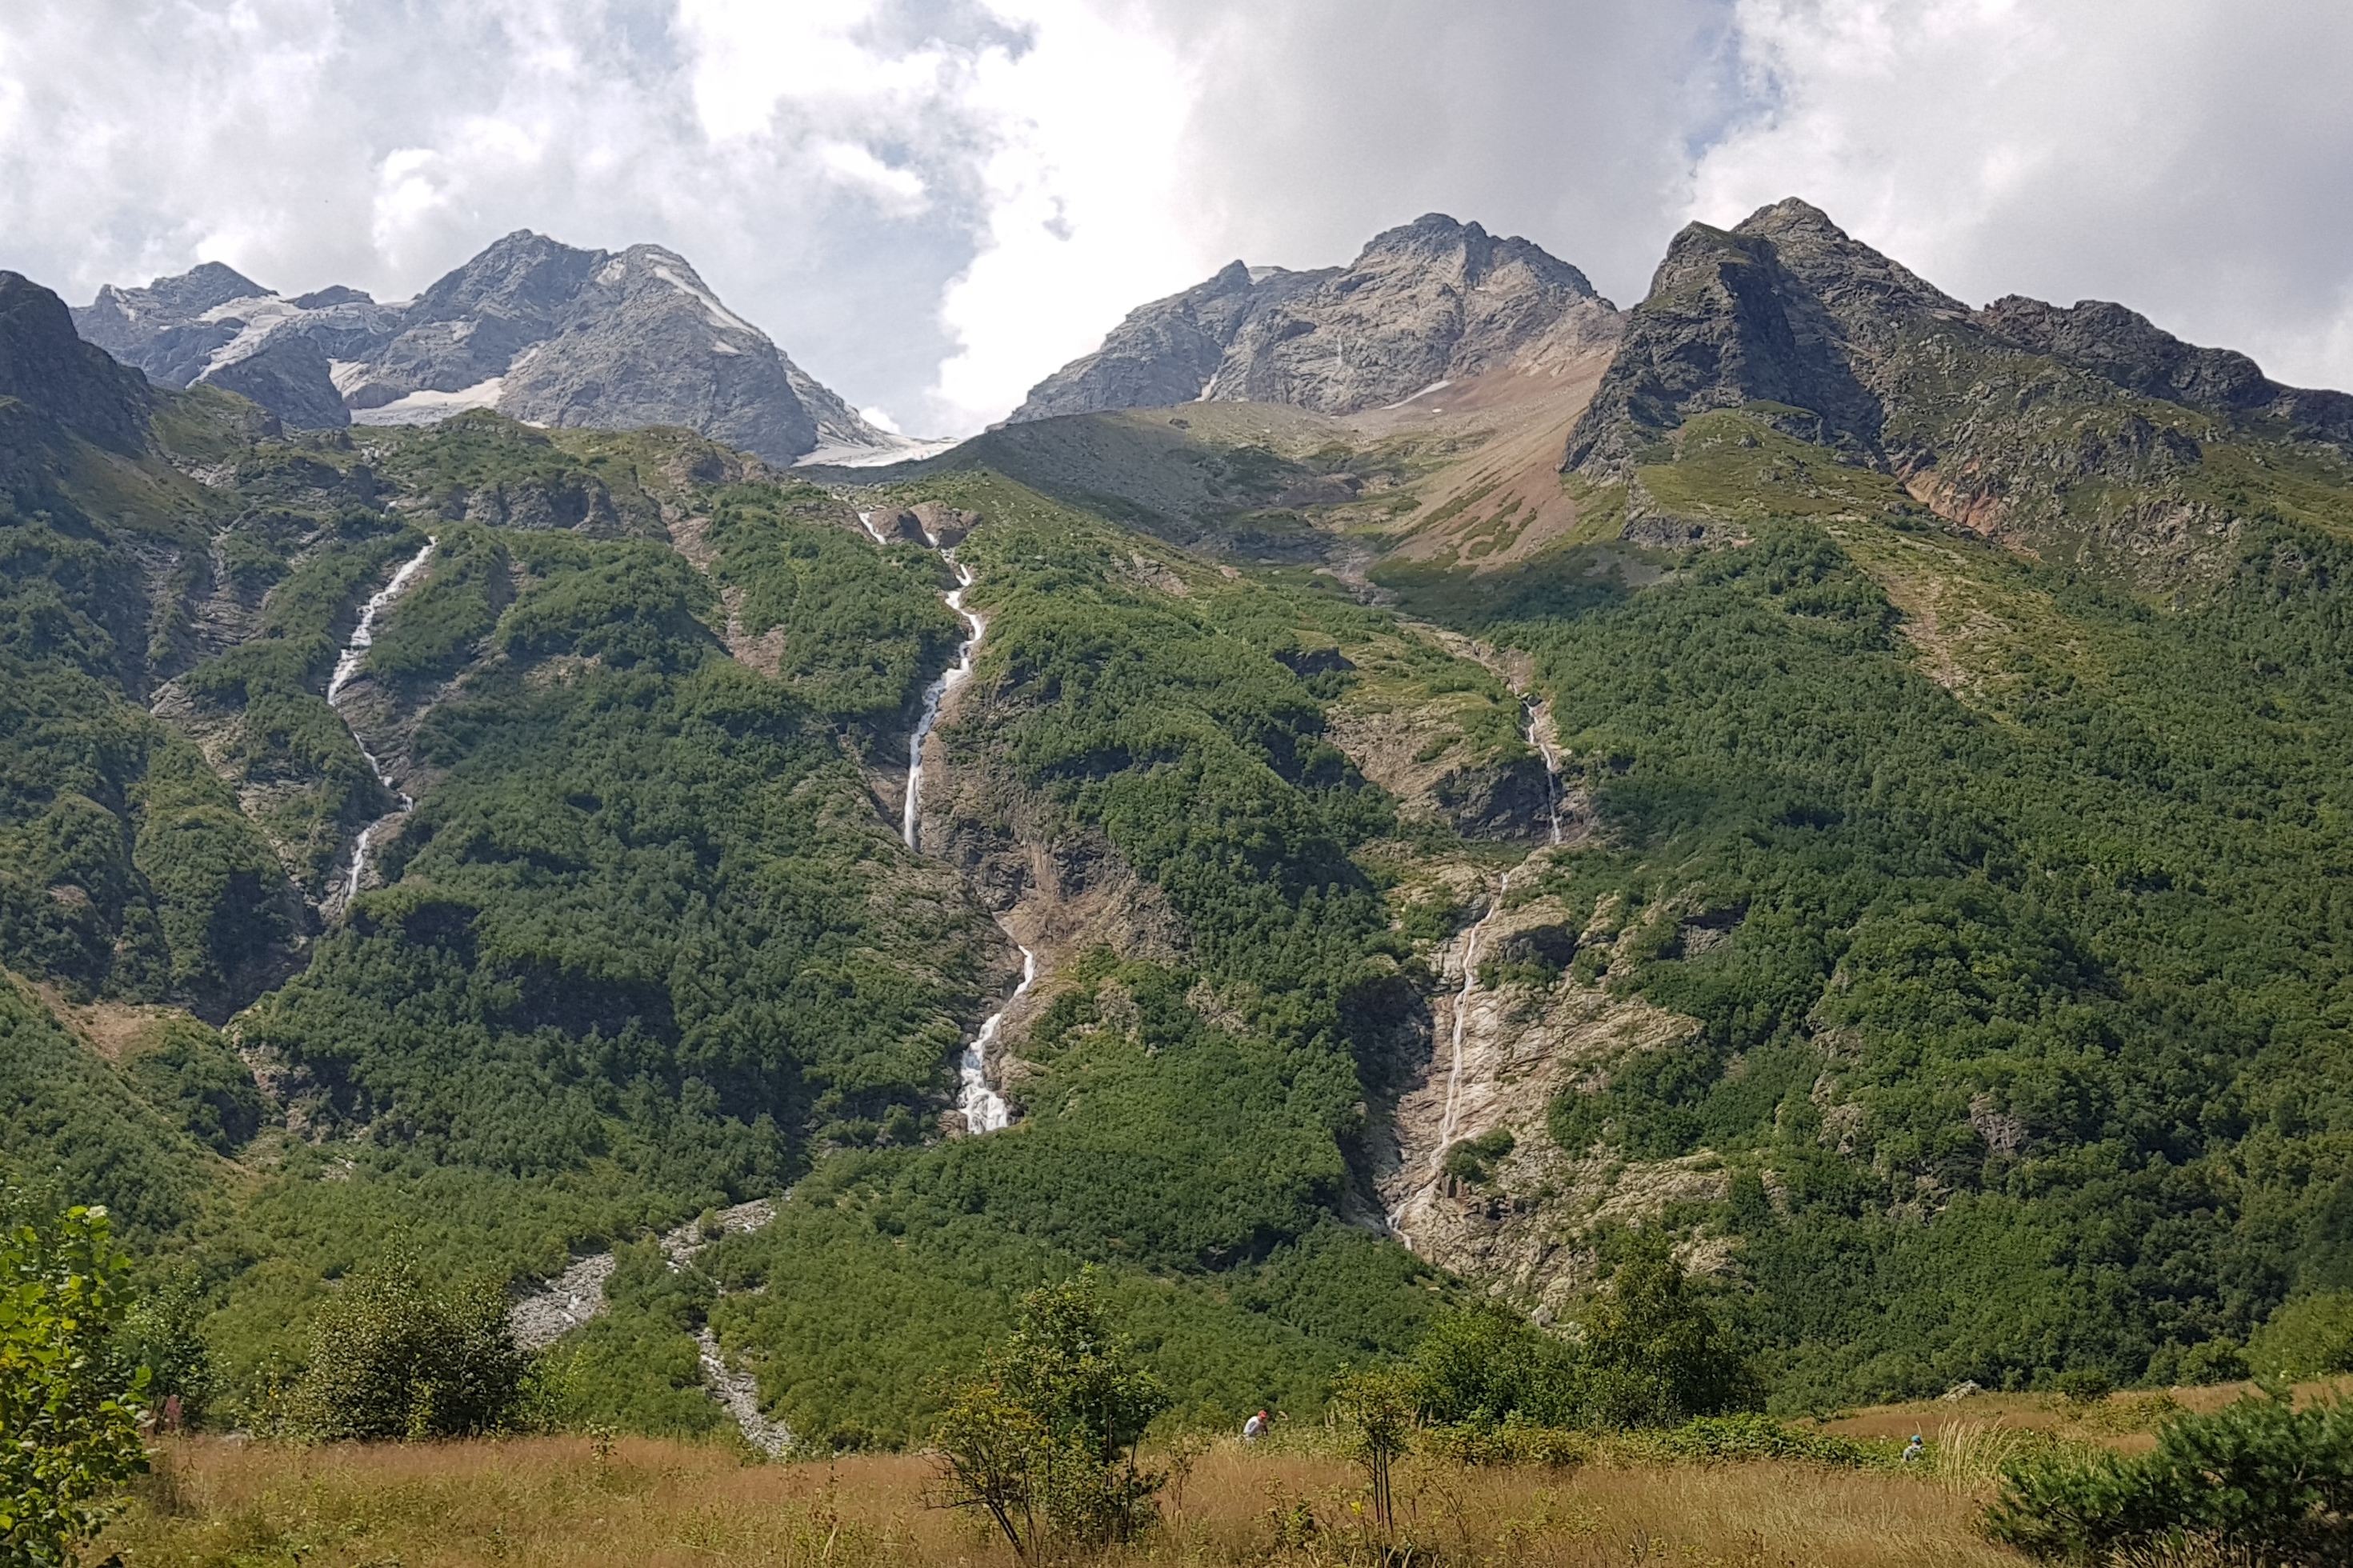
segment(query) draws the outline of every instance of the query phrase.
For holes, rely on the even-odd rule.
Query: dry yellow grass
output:
[[[967,1518],[924,1506],[930,1468],[921,1458],[894,1456],[751,1467],[725,1448],[623,1440],[601,1451],[588,1440],[551,1438],[440,1446],[293,1449],[200,1439],[172,1444],[134,1504],[100,1544],[132,1568],[448,1568],[478,1564],[720,1568],[752,1563],[815,1568],[892,1568],[919,1563],[1016,1568],[1010,1553]],[[1644,1563],[1766,1568],[2016,1563],[1973,1533],[1977,1495],[1921,1478],[1852,1473],[1787,1464],[1476,1470],[1423,1462],[1399,1472],[1399,1536],[1414,1544],[1416,1563],[1589,1565]],[[1201,1455],[1167,1497],[1164,1526],[1112,1559],[1121,1563],[1281,1564],[1306,1568],[1373,1560],[1355,1474],[1343,1463],[1304,1452],[1249,1451],[1226,1444]]]

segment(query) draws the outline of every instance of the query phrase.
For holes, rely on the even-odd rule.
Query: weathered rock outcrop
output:
[[[2121,304],[2088,300],[2067,309],[2013,294],[1989,304],[1976,318],[1995,338],[2101,376],[2127,392],[2228,416],[2251,416],[2282,420],[2309,435],[2341,444],[2353,443],[2353,395],[2336,391],[2294,388],[2268,379],[2251,357],[2234,351],[2189,345]]]
[[[1523,238],[1495,238],[1479,226],[1433,214],[1376,237],[1348,268],[1297,272],[1233,264],[1193,289],[1139,308],[1108,335],[1102,348],[1040,382],[1011,419],[1018,423],[1062,415],[1212,399],[1278,403],[1333,415],[1385,407],[1428,389],[1612,337],[1620,316],[1577,269]]]
[[[1966,319],[1967,308],[1838,229],[1820,210],[1792,199],[1762,210],[1729,232],[1694,223],[1674,238],[1644,300],[1627,315],[1624,340],[1592,403],[1572,434],[1563,467],[1600,475],[1619,476],[1640,452],[1695,415],[1719,408],[1763,405],[1770,422],[1867,462],[1880,461],[1886,413],[1869,373],[1896,334],[1931,321]]]

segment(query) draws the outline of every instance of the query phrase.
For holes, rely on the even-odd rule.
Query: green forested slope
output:
[[[2219,1370],[2283,1300],[2353,1283],[2353,1101],[2344,933],[2353,745],[2353,473],[2313,434],[2152,397],[1936,318],[1894,343],[1893,414],[1839,446],[1805,440],[1810,411],[1768,400],[1660,414],[1613,469],[1567,477],[1580,526],[1546,554],[1485,574],[1365,560],[1412,542],[1419,485],[1457,459],[1456,436],[1418,446],[1371,503],[1315,502],[1303,481],[1390,460],[1403,437],[1188,426],[1185,441],[1036,426],[1031,489],[989,469],[987,444],[850,498],[780,477],[678,432],[537,432],[481,414],[433,428],[286,439],[216,393],[137,403],[146,444],[60,422],[12,426],[0,530],[0,1159],[120,1207],[151,1267],[199,1271],[234,1407],[292,1369],[330,1281],[396,1242],[438,1270],[526,1279],[620,1243],[611,1312],[559,1347],[572,1418],[708,1431],[693,1333],[707,1324],[797,1432],[846,1443],[907,1439],[943,1371],[1001,1330],[1018,1289],[1097,1265],[1189,1416],[1316,1401],[1337,1366],[1406,1349],[1450,1296],[1605,1278],[1636,1223],[1673,1233],[1792,1408],[2094,1369],[2130,1382]],[[1508,900],[1568,911],[1546,941],[1483,951],[1472,991],[1530,1041],[1555,1009],[1675,1026],[1579,1036],[1530,1149],[1429,1150],[1460,1212],[1526,1240],[1536,1263],[1467,1282],[1440,1275],[1379,1234],[1406,1089],[1438,1073],[1466,931],[1523,861]],[[922,856],[897,834],[907,730],[961,637],[936,552],[870,538],[852,510],[929,502],[977,514],[958,552],[988,635],[936,734]],[[1014,988],[1013,931],[1055,931],[1050,963],[1009,1039],[1016,1125],[981,1139],[945,1135],[958,1047]],[[1955,523],[1954,484],[1855,444],[1866,436],[1946,456],[2015,502],[1994,543]],[[786,1194],[774,1223],[675,1268],[644,1237],[726,1204]],[[1564,750],[1571,843],[1545,848],[1544,781],[1504,670],[1542,701]],[[343,710],[325,691],[364,602],[432,539],[427,570],[385,616]],[[353,837],[375,823],[374,874],[345,906]],[[405,816],[363,757],[354,725],[417,803]],[[1661,1172],[1679,1197],[1616,1205]]]
[[[2353,760],[2341,539],[2274,513],[2248,531],[2228,572],[2168,606],[1952,537],[1880,478],[1804,452],[1759,425],[1736,442],[1708,415],[1642,482],[1668,503],[1743,520],[1738,547],[1694,552],[1670,580],[1637,592],[1595,589],[1572,554],[1493,595],[1424,576],[1400,584],[1493,637],[1530,649],[1599,819],[1600,839],[1554,872],[1548,890],[1641,934],[1609,952],[1606,981],[1704,1023],[1689,1045],[1615,1062],[1603,1089],[1561,1099],[1551,1125],[1565,1148],[1601,1144],[1642,1160],[1714,1149],[1733,1169],[1729,1202],[1679,1221],[1737,1238],[1740,1315],[1780,1367],[1778,1396],[1794,1405],[2025,1379],[2070,1364],[2167,1381],[2211,1340],[2243,1337],[2287,1293],[2342,1285],[2348,1266],[2346,995],[2347,764]],[[1920,599],[1923,577],[1947,597],[1941,628],[1889,598]],[[1732,934],[1686,956],[1682,932],[1704,924]]]

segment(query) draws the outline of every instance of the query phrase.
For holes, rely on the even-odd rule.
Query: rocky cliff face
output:
[[[783,464],[819,447],[883,448],[896,444],[799,368],[759,330],[727,310],[685,259],[659,247],[638,246],[617,254],[573,247],[525,230],[504,237],[406,304],[380,304],[361,291],[339,287],[289,299],[216,263],[138,289],[107,288],[75,318],[81,335],[166,385],[216,384],[251,397],[297,428],[430,421],[469,407],[489,406],[537,426],[611,428],[674,424]]]
[[[2353,443],[2353,396],[2341,392],[2293,388],[2266,378],[2253,360],[2241,353],[2187,344],[2119,303],[2091,300],[2066,309],[2021,296],[2008,296],[1986,307],[1976,318],[1996,339],[2101,376],[2127,392],[2226,416],[2251,416],[2282,420],[2304,433],[2341,445]]]
[[[1248,268],[1237,261],[1190,291],[1139,308],[1108,335],[1103,348],[1039,383],[1011,419],[1018,423],[1061,415],[1209,399],[1279,403],[1334,415],[1385,407],[1433,387],[1610,339],[1620,316],[1577,269],[1524,239],[1493,237],[1478,225],[1430,215],[1375,237],[1349,268],[1303,272]]]
[[[1564,467],[1593,473],[1622,474],[1639,450],[1661,439],[1692,416],[1726,407],[1766,404],[1771,422],[1869,463],[1881,460],[1885,411],[1873,373],[1897,336],[1933,321],[1967,319],[1968,309],[1840,230],[1819,210],[1793,199],[1762,210],[1729,232],[1694,223],[1674,238],[1642,303],[1627,315],[1624,340],[1590,406],[1573,432]]]
[[[1644,301],[1627,316],[1623,342],[1567,442],[1562,467],[1597,482],[1627,485],[1628,537],[1702,538],[1724,520],[1677,516],[1655,482],[1677,458],[1687,420],[1726,410],[1901,479],[1913,495],[1948,519],[2036,552],[2099,558],[2127,575],[2153,579],[2215,568],[2240,526],[2225,497],[2200,479],[2204,442],[2282,435],[2353,449],[2353,397],[2280,386],[2242,354],[2186,344],[2123,307],[2094,301],[2066,309],[2013,297],[1975,311],[1843,232],[1819,210],[1794,199],[1764,208],[1728,232],[1693,224],[1674,239]]]

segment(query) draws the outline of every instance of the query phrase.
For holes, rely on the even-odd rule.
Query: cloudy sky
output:
[[[0,11],[0,260],[84,302],[97,289],[220,259],[286,292],[342,282],[403,298],[510,229],[532,227],[582,246],[667,243],[824,382],[913,431],[966,432],[997,416],[1136,302],[1186,287],[1233,257],[1303,268],[1345,261],[1372,232],[1435,208],[1530,237],[1581,266],[1621,304],[1638,299],[1669,235],[1689,218],[1723,223],[1795,193],[1961,297],[2118,298],[2191,339],[2244,348],[2286,380],[2353,387],[2353,8],[2337,0],[9,0]]]

